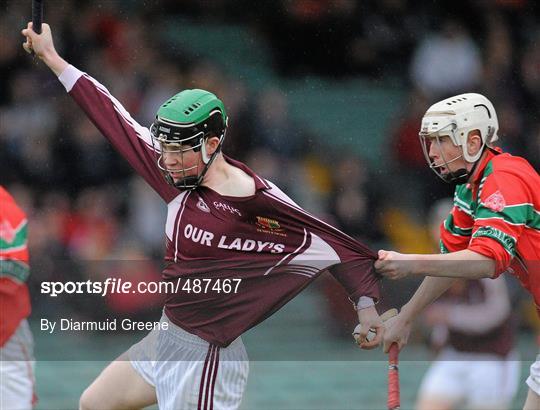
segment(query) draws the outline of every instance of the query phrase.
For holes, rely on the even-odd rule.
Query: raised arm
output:
[[[39,36],[32,29],[32,23],[28,23],[28,27],[21,31],[27,41],[22,45],[26,51],[33,51],[57,76],[68,92],[83,110],[89,118],[116,149],[165,201],[169,202],[179,194],[178,190],[167,184],[156,163],[157,157],[151,139],[150,131],[136,122],[117,99],[113,97],[105,87],[93,78],[67,63],[57,52],[54,46],[50,27],[47,23],[42,25],[42,32]]]

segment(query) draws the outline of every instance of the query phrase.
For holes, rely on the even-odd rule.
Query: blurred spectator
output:
[[[432,99],[435,100],[448,94],[458,94],[464,91],[469,91],[479,86],[482,66],[480,51],[477,46],[464,27],[461,22],[449,18],[441,24],[440,31],[428,35],[419,45],[415,52],[411,65],[411,75],[414,85],[421,90]]]
[[[380,226],[381,208],[382,204],[379,190],[377,189],[378,183],[368,172],[366,163],[359,157],[344,155],[331,171],[334,179],[334,187],[331,197],[330,211],[334,215],[339,227],[352,236],[360,241],[371,244],[380,243],[384,240],[384,235]]]
[[[521,61],[521,73],[526,99],[526,104],[527,108],[532,115],[538,116],[540,112],[540,42],[532,40],[529,44]],[[540,32],[540,28],[536,27],[536,40]]]
[[[146,183],[140,177],[135,177],[130,181],[129,200],[130,206],[128,219],[132,232],[125,232],[145,250],[147,255],[161,256],[165,239],[163,235],[163,227],[166,221],[166,208],[161,199],[153,190],[149,190]]]
[[[354,20],[354,12],[358,4],[351,0],[280,0],[277,5],[273,1],[266,3],[264,26],[267,34],[272,45],[278,70],[281,74],[288,75],[302,74],[306,71],[312,71],[319,74],[336,75],[350,74],[352,65],[349,56],[349,47],[352,42],[357,24]]]
[[[289,163],[282,161],[277,153],[265,147],[261,147],[252,150],[248,153],[246,161],[248,166],[252,167],[257,169],[259,174],[265,178],[280,186],[288,187],[287,175]]]
[[[527,151],[530,156],[533,165],[537,171],[540,170],[540,121],[537,121],[532,128],[531,138],[528,142],[527,147],[528,147]]]
[[[0,18],[0,107],[5,106],[12,103],[12,83],[14,78],[20,71],[13,69],[16,63],[16,67],[23,67],[24,65],[23,60],[18,52],[19,52],[19,42],[18,33],[10,30],[11,27],[8,23],[8,16],[3,14]]]
[[[390,156],[392,161],[389,167],[394,177],[388,181],[389,192],[393,192],[393,204],[407,210],[412,217],[419,219],[427,214],[428,207],[436,199],[447,196],[451,191],[451,187],[440,183],[436,176],[429,172],[427,162],[422,150],[418,135],[422,117],[431,104],[427,96],[420,89],[415,89],[411,93],[391,136],[392,142]]]
[[[254,142],[257,146],[261,145],[273,151],[281,156],[290,157],[295,157],[301,154],[301,149],[305,147],[301,132],[299,129],[294,126],[289,116],[288,103],[285,94],[280,90],[276,88],[270,88],[265,90],[258,96],[257,103],[257,109],[254,121],[254,127],[256,134],[256,141]]]
[[[511,31],[508,23],[503,14],[495,10],[489,10],[486,16],[486,41],[484,55],[485,55],[483,68],[482,79],[484,87],[486,93],[495,98],[501,99],[511,93],[516,91],[515,87],[516,83],[514,74],[516,62],[515,50],[512,44]],[[515,98],[516,94],[511,96]]]
[[[171,97],[171,90],[180,89],[182,82],[182,77],[180,71],[172,64],[167,63],[157,66],[148,67],[151,71],[147,74],[152,78],[152,82],[148,84],[148,87],[145,92],[145,96],[140,105],[139,118],[140,122],[145,125],[150,124],[154,121],[156,112],[162,102]]]
[[[402,76],[402,65],[395,62],[408,62],[418,38],[426,28],[423,24],[426,20],[426,11],[418,9],[416,13],[411,13],[406,0],[381,0],[376,2],[360,2],[356,8],[356,13],[355,17],[359,30],[351,45],[351,58],[354,63],[355,72],[362,74],[368,74]]]
[[[524,125],[523,123],[524,119],[520,112],[518,107],[513,103],[503,100],[499,104],[497,109],[499,124],[500,124],[499,133],[501,137],[499,144],[504,151],[514,155],[523,156],[527,157],[525,135]]]
[[[400,172],[410,172],[415,173],[414,177],[419,177],[420,173],[425,174],[426,160],[421,148],[418,135],[419,131],[419,125],[425,112],[430,105],[429,100],[426,95],[419,90],[413,90],[410,95],[407,103],[403,110],[399,121],[396,128],[393,133],[392,157],[396,162]]]
[[[81,193],[77,200],[74,214],[71,216],[67,226],[67,240],[66,245],[70,255],[77,259],[86,260],[99,260],[107,258],[117,238],[119,231],[117,216],[118,205],[112,190],[98,189],[87,189]]]
[[[78,180],[84,180],[86,185],[91,186],[99,185],[116,179],[116,175],[119,167],[112,149],[100,133],[90,121],[83,117],[79,117],[73,135],[65,144],[71,144],[74,156],[71,160],[72,165],[75,170]],[[72,182],[77,184],[77,181]]]

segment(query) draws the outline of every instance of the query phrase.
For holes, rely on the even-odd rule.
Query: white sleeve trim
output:
[[[359,299],[357,304],[356,305],[356,310],[360,310],[371,307],[375,305],[374,301],[371,297],[365,296],[361,296]]]
[[[59,81],[63,84],[67,92],[70,92],[77,81],[84,73],[71,65],[68,65],[64,70],[58,77]]]

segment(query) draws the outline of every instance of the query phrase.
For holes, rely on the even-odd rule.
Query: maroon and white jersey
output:
[[[448,310],[448,344],[458,351],[474,353],[486,353],[493,354],[503,357],[507,356],[513,348],[515,328],[511,319],[511,305],[504,277],[493,279],[488,278],[476,280],[457,280],[446,294],[442,303],[450,303]]]
[[[344,287],[353,302],[364,296],[379,299],[378,278],[373,270],[374,252],[347,235],[304,211],[272,183],[258,176],[243,164],[226,157],[226,161],[253,177],[256,188],[255,194],[248,197],[231,197],[221,195],[207,187],[200,187],[192,191],[181,191],[167,184],[157,166],[149,129],[138,124],[104,86],[91,77],[70,65],[59,77],[66,89],[103,134],[167,203],[168,211],[166,226],[166,266],[163,272],[163,279],[178,285],[178,291],[167,296],[165,313],[173,323],[213,344],[225,347],[244,332],[270,316],[296,295],[324,271],[328,270]]]

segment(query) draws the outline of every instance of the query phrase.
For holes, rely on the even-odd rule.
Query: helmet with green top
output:
[[[228,119],[225,108],[221,100],[212,93],[201,89],[189,89],[178,93],[162,104],[157,113],[155,120],[150,129],[154,147],[159,154],[158,165],[163,172],[166,179],[170,184],[180,189],[193,189],[200,185],[209,167],[219,152],[224,140]],[[179,163],[184,164],[183,157],[186,152],[192,150],[196,152],[201,152],[200,158],[203,163],[201,171],[194,175],[190,171],[196,168],[201,164],[196,164],[187,168],[182,165],[178,168],[168,168],[165,164],[163,156],[164,152],[179,154]],[[217,149],[211,154],[207,154],[205,142],[210,137],[217,137],[219,141]],[[182,176],[176,182],[171,175],[171,172]]]

